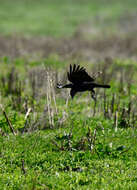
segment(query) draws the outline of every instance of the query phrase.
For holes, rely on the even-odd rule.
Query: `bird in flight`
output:
[[[108,85],[98,84],[94,82],[95,79],[90,76],[89,75],[86,71],[87,70],[83,67],[79,67],[81,66],[79,65],[74,64],[73,67],[71,64],[70,66],[70,70],[67,74],[68,79],[71,83],[65,85],[57,84],[57,88],[61,89],[62,88],[69,88],[71,89],[70,92],[71,97],[73,98],[76,94],[78,92],[90,91],[91,92],[91,96],[94,100],[96,99],[95,94],[94,88],[110,88],[110,85]]]

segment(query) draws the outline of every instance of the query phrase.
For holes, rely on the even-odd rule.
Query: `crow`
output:
[[[74,64],[73,67],[70,63],[70,70],[67,74],[68,80],[72,83],[64,85],[58,84],[57,83],[57,88],[61,89],[62,88],[70,88],[71,90],[70,89],[70,94],[72,98],[73,100],[73,98],[76,94],[78,92],[90,91],[91,92],[91,96],[94,100],[96,99],[95,94],[94,88],[110,88],[110,85],[105,85],[94,83],[94,81],[95,79],[90,76],[89,75],[86,71],[87,70],[83,67],[79,67],[81,66],[79,65]]]

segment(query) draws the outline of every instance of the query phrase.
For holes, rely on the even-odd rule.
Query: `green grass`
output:
[[[1,130],[0,141],[0,189],[52,189],[106,189],[124,189],[137,189],[137,127],[137,122],[132,123],[133,111],[137,119],[137,114],[135,97],[136,95],[136,73],[132,74],[132,70],[136,70],[136,66],[135,62],[129,61],[122,61],[116,60],[106,71],[107,83],[111,84],[111,89],[106,91],[106,112],[109,110],[108,116],[104,116],[104,104],[103,91],[97,91],[97,100],[96,113],[93,118],[94,103],[88,95],[88,93],[75,97],[72,102],[71,98],[66,106],[66,100],[64,95],[57,91],[55,95],[58,112],[56,115],[54,102],[51,95],[50,109],[53,110],[53,116],[54,124],[52,125],[49,120],[49,114],[46,110],[47,104],[46,94],[50,92],[45,91],[46,80],[42,80],[45,86],[31,86],[29,73],[33,72],[34,78],[39,76],[38,80],[41,81],[41,77],[44,68],[43,65],[45,62],[45,68],[48,68],[49,62],[54,64],[48,71],[51,77],[55,76],[55,72],[63,78],[64,69],[56,59],[50,58],[42,62],[32,63],[27,63],[22,60],[15,61],[14,63],[5,58],[0,65],[2,71],[0,79],[1,97],[1,101],[17,135],[12,134],[4,116],[0,110],[0,126]],[[24,131],[26,121],[25,118],[26,113],[25,105],[27,99],[27,106],[33,109],[27,121],[26,128]],[[17,92],[19,81],[25,82],[21,91],[21,95]],[[121,69],[124,74],[123,83],[124,86],[122,90],[120,77]],[[113,94],[115,94],[114,109],[114,113],[111,113],[112,100]],[[132,80],[130,92],[132,94],[129,96],[127,85]],[[118,112],[117,121],[117,127],[115,123],[115,115],[116,111]],[[130,100],[132,101],[130,114],[128,114]],[[18,77],[14,79],[9,77],[11,73]],[[127,71],[129,76],[133,74],[131,79],[127,77]],[[13,66],[18,74],[12,70]],[[123,116],[123,109],[127,110]],[[39,94],[44,90],[44,95]],[[105,67],[105,62],[101,65]],[[93,143],[93,138],[97,139]],[[96,138],[94,134],[96,129]],[[11,87],[12,93],[9,91]],[[35,94],[34,91],[33,87],[35,87]],[[64,65],[68,63],[64,62]]]
[[[90,73],[96,72],[98,68],[103,71],[104,75],[100,75],[96,81],[100,83],[107,83],[111,85],[111,89],[103,90],[96,90],[97,98],[96,104],[91,98],[88,92],[81,94],[77,94],[73,100],[67,98],[69,92],[65,89],[60,91],[55,88],[57,82],[66,83],[66,70],[70,64],[77,60],[66,61],[55,54],[47,58],[40,61],[33,60],[25,58],[20,58],[13,60],[9,57],[0,58],[0,101],[11,123],[16,135],[13,134],[0,106],[0,189],[30,190],[39,189],[37,190],[55,189],[59,190],[63,189],[67,190],[72,189],[84,190],[91,189],[117,190],[121,189],[126,190],[137,190],[137,103],[136,99],[137,95],[137,62],[129,60],[120,60],[116,58],[108,63],[103,61],[94,65],[89,61],[78,61],[83,66],[85,66]],[[39,36],[50,36],[59,38],[73,35],[80,25],[87,26],[94,24],[100,31],[108,27],[111,31],[115,30],[116,24],[122,15],[130,14],[136,12],[137,0],[128,0],[122,1],[108,0],[54,0],[54,4],[51,0],[15,0],[14,2],[10,0],[1,1],[0,8],[0,33],[4,35]],[[26,113],[30,107],[32,110],[26,120]]]
[[[132,189],[136,189],[137,185],[137,158],[136,137],[131,138],[132,130],[118,130],[117,133],[109,125],[109,133],[106,125],[105,130],[105,135],[100,132],[97,135],[97,141],[104,144],[102,145],[108,147],[110,142],[114,143],[113,144],[112,151],[110,147],[110,149],[113,153],[110,157],[104,149],[104,156],[100,155],[100,159],[96,154],[89,151],[60,151],[53,145],[51,140],[55,139],[55,135],[61,136],[63,132],[69,129],[60,129],[52,131],[38,132],[30,134],[27,134],[15,137],[11,135],[7,137],[1,137],[1,142],[0,173],[1,189],[63,189],[85,189]],[[120,154],[123,151],[116,151],[117,146],[118,147],[122,145],[123,145],[127,148],[131,147],[127,152]],[[79,126],[75,125],[75,130],[82,130],[86,131],[86,127],[81,124]],[[24,167],[26,172],[24,175],[22,168],[22,160],[24,160]],[[77,133],[73,133],[74,137],[78,141],[77,137]],[[78,132],[81,137],[84,134]]]
[[[13,1],[7,0],[1,2],[0,11],[0,33],[7,35],[11,35],[15,34],[29,36],[36,35],[60,37],[65,36],[71,36],[77,29],[81,24],[89,23],[88,25],[93,21],[95,17],[104,18],[107,24],[100,22],[96,21],[96,27],[101,29],[104,25],[111,30],[115,28],[114,24],[118,19],[122,15],[126,13],[132,13],[136,11],[137,4],[136,0],[126,0],[123,2],[122,0],[118,1],[111,0],[111,1],[104,0],[100,2],[100,0],[84,0],[86,1],[79,0],[75,1],[69,0],[54,0],[54,2],[47,0],[38,0],[40,1],[32,0],[17,0]]]

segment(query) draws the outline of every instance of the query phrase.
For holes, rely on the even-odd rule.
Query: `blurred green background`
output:
[[[6,35],[10,35],[19,34],[25,36],[30,36],[35,35],[60,37],[69,36],[73,35],[76,31],[78,27],[83,27],[88,26],[88,29],[92,28],[96,28],[101,29],[102,27],[108,30],[117,30],[116,26],[120,19],[124,16],[128,22],[128,16],[131,16],[135,14],[137,9],[137,0],[38,0],[40,1],[34,0],[13,0],[15,1],[7,0],[2,0],[0,3],[0,33]]]

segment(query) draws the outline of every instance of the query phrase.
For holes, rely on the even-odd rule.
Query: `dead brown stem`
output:
[[[5,117],[10,129],[13,134],[13,135],[17,135],[16,134],[10,120],[9,119],[6,112],[3,107],[1,103],[0,106],[0,107],[3,113],[4,117]]]

